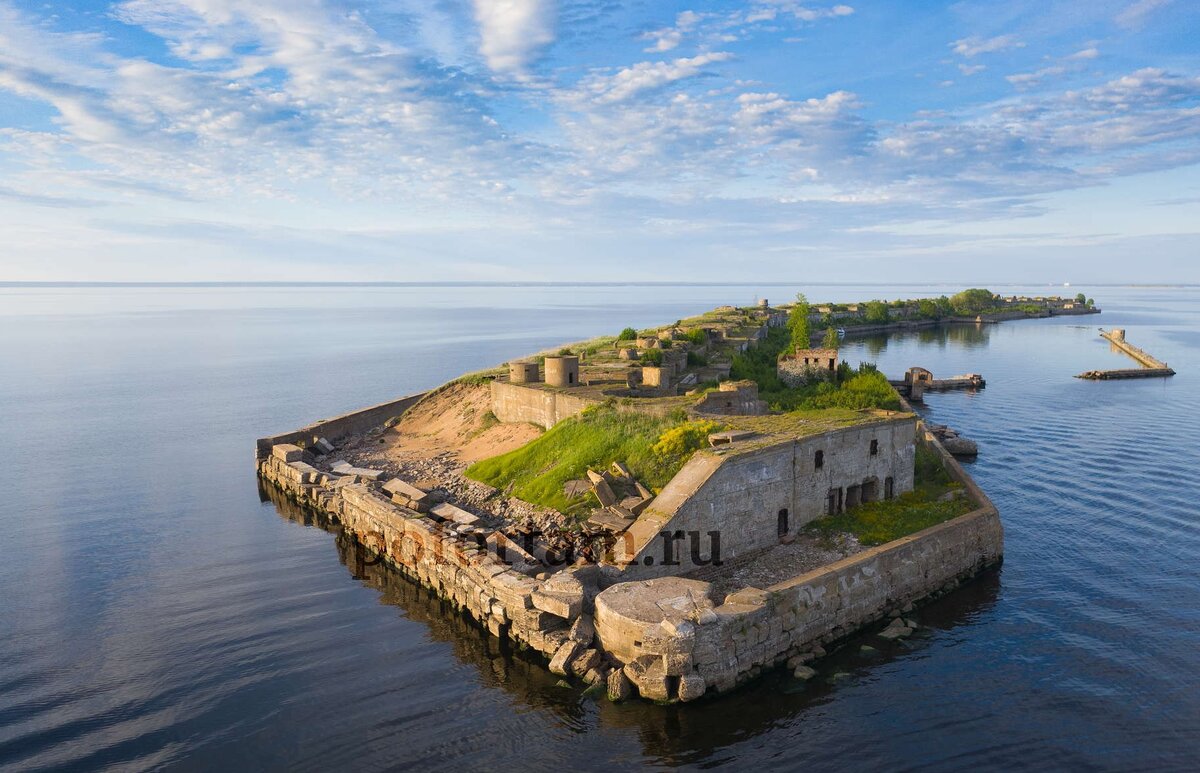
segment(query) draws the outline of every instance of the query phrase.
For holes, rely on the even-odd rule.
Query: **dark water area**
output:
[[[1002,569],[918,612],[922,635],[893,645],[868,637],[821,663],[817,683],[804,686],[776,672],[729,696],[683,706],[615,705],[560,685],[537,659],[508,649],[416,585],[364,560],[353,544],[287,504],[261,500],[252,465],[253,438],[433,386],[453,376],[558,343],[673,320],[720,304],[787,299],[803,288],[814,301],[951,293],[954,288],[700,287],[310,287],[0,288],[0,468],[6,472],[0,518],[0,769],[585,769],[622,767],[768,769],[1195,769],[1200,755],[1200,388],[1200,289],[1082,288],[1104,308],[1104,315],[949,328],[845,342],[843,357],[874,362],[893,377],[918,364],[941,376],[980,371],[989,383],[981,392],[931,394],[922,412],[978,441],[981,455],[969,470],[1003,513],[1007,553]],[[1170,379],[1086,383],[1072,377],[1083,370],[1132,366],[1096,335],[1098,325],[1126,327],[1130,341],[1171,364],[1180,374]],[[1010,288],[1039,295],[1064,289]]]

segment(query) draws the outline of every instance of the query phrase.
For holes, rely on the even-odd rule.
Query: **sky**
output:
[[[1200,4],[1191,0],[988,0],[975,3],[615,0],[65,0],[53,3],[0,0],[0,281],[615,281],[1200,282]]]

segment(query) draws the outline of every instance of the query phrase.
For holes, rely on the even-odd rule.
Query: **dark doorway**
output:
[[[789,512],[787,508],[779,510],[777,518],[777,532],[780,537],[785,536],[789,531]]]
[[[894,478],[890,476],[885,478],[884,489],[884,498],[888,500],[892,499],[894,495]]]

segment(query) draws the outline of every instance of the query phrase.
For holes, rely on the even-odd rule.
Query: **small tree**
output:
[[[1081,292],[1075,296],[1075,302],[1079,304],[1085,304],[1087,301],[1085,294]]]
[[[1086,301],[1086,305],[1089,307],[1093,307],[1095,306],[1095,302],[1094,298],[1088,298]]]
[[[790,351],[810,348],[811,344],[809,325],[809,319],[810,307],[804,294],[798,293],[796,302],[789,313],[788,326],[791,336]]]
[[[925,319],[936,319],[940,316],[937,302],[930,299],[921,299],[918,304],[919,315]]]
[[[823,348],[837,350],[839,347],[839,338],[836,328],[830,327],[825,330],[823,341]]]
[[[993,293],[989,290],[980,288],[972,288],[958,293],[951,297],[950,302],[956,313],[967,315],[977,314],[989,310],[995,305]]]
[[[637,330],[631,327],[625,327],[617,337],[617,341],[635,340],[638,336]]]

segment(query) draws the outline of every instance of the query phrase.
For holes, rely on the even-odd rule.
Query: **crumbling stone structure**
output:
[[[781,380],[789,386],[796,387],[816,376],[825,377],[836,375],[838,363],[838,350],[820,348],[799,350],[780,359],[777,364],[777,372]]]

